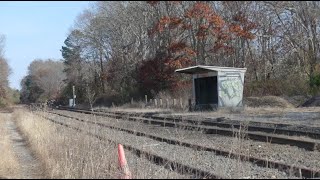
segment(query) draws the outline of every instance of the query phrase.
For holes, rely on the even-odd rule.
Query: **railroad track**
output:
[[[279,162],[248,156],[242,154],[232,153],[228,151],[194,144],[175,139],[164,138],[159,136],[148,134],[144,132],[140,132],[136,130],[107,125],[103,123],[95,122],[90,121],[67,115],[62,114],[55,112],[48,112],[56,115],[64,117],[73,119],[81,122],[85,122],[101,126],[102,127],[113,129],[120,131],[126,132],[138,136],[144,136],[161,142],[165,142],[171,144],[182,146],[198,150],[213,152],[217,155],[230,157],[231,158],[238,158],[243,161],[247,161],[262,167],[272,168],[289,173],[289,172],[299,177],[309,178],[320,177],[320,170],[317,170],[308,168],[289,165]]]
[[[228,120],[234,122],[225,122],[225,118],[216,118],[215,120],[209,119],[211,120],[204,120],[200,121],[187,119],[177,118],[168,117],[164,117],[152,115],[138,114],[134,114],[126,112],[114,112],[99,110],[95,110],[95,112],[100,112],[113,113],[118,115],[129,116],[127,115],[134,116],[135,116],[147,118],[152,118],[158,120],[163,120],[179,122],[184,121],[182,122],[187,122],[192,124],[196,124],[197,123],[203,125],[209,126],[213,126],[227,128],[235,128],[239,129],[242,126],[240,121],[232,120]],[[282,128],[289,127],[298,127],[294,125],[277,123],[277,124],[273,123],[259,122],[253,122],[254,123],[258,123],[267,125],[272,126],[276,126],[274,127],[263,127],[254,125],[250,125],[250,121],[247,130],[250,131],[257,131],[269,133],[280,134],[292,136],[304,136],[309,137],[315,139],[320,139],[320,133],[310,132],[311,131],[296,130],[284,129]],[[299,126],[298,125],[299,128],[310,129],[316,129],[315,127]],[[78,109],[81,110],[87,110],[85,109]],[[65,109],[68,110],[68,108]]]
[[[187,123],[182,122],[182,120],[170,120],[172,121],[164,120],[158,120],[150,118],[135,117],[129,116],[118,115],[113,113],[99,112],[90,111],[86,110],[74,109],[69,109],[65,108],[64,110],[72,111],[77,112],[89,114],[94,114],[100,116],[110,117],[120,119],[126,119],[132,121],[141,121],[148,124],[155,124],[163,126],[172,127],[177,127],[184,128],[192,130],[200,130],[206,134],[218,134],[228,136],[234,136],[234,129],[230,128],[224,128],[212,126],[202,125],[193,125],[191,122]],[[259,132],[252,132],[248,131],[250,132],[245,132],[245,134],[249,139],[264,142],[279,144],[285,144],[298,147],[303,148],[309,151],[320,150],[320,143],[315,140],[303,140],[288,136],[283,136],[274,134]]]
[[[139,114],[135,114],[124,112],[115,112],[99,110],[94,110],[93,112],[111,113],[113,114],[125,116],[133,116],[147,118],[151,118],[157,120],[163,120],[175,122],[186,122],[192,124],[196,124],[208,126],[213,126],[225,128],[234,128],[238,129],[242,126],[240,121],[232,120],[234,122],[223,122],[226,121],[222,118],[218,118],[214,120],[204,120],[202,121],[178,118],[166,117],[162,117],[153,115]],[[264,123],[266,122],[260,123],[261,122],[258,123],[272,126],[276,126],[274,127],[264,127],[253,125],[248,124],[247,129],[249,131],[256,131],[277,134],[281,134],[291,136],[302,136],[309,137],[313,139],[320,139],[320,133],[317,133],[309,131],[298,130],[282,129],[285,127],[298,127],[294,125],[277,123],[278,124],[272,123]],[[74,108],[60,107],[59,109],[76,111],[77,110],[89,111],[90,110],[84,109]],[[299,126],[298,125],[299,128],[310,129],[316,129],[315,127]],[[259,122],[255,122],[253,123],[257,123]],[[248,122],[251,123],[253,122]]]
[[[143,157],[155,164],[160,165],[167,169],[176,171],[177,172],[183,175],[187,173],[193,176],[193,178],[208,179],[227,179],[224,177],[222,177],[214,174],[210,172],[206,171],[193,167],[174,161],[171,160],[149,152],[139,149],[127,144],[122,144],[124,148],[128,150],[139,157]],[[111,139],[106,138],[89,132],[76,127],[71,126],[65,123],[60,122],[42,115],[35,113],[37,115],[56,124],[75,130],[86,134],[94,137],[100,140],[105,141],[106,141],[115,145],[119,144],[119,143]]]

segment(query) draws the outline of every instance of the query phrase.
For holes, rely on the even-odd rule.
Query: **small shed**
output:
[[[213,66],[208,66],[196,65],[198,66],[187,67],[189,68],[178,69],[174,72],[189,74],[193,75],[193,85],[192,104],[194,104],[196,109],[215,109],[219,107],[241,107],[243,98],[244,76],[246,68],[223,67]]]

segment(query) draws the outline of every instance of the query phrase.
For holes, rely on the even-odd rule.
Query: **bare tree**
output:
[[[5,38],[5,36],[0,34],[0,106],[3,105],[8,104],[9,98],[9,83],[8,79],[10,74],[10,68],[4,56]]]
[[[28,96],[32,94],[26,92],[32,91],[34,97],[38,93],[36,100],[32,98],[35,102],[36,101],[44,102],[51,99],[55,99],[59,97],[63,88],[65,85],[64,81],[63,81],[66,77],[64,70],[64,64],[60,61],[54,61],[50,59],[46,60],[37,59],[32,62],[29,66],[28,71],[28,75],[24,81],[23,79],[22,88],[26,94],[22,94],[22,96]]]
[[[234,47],[232,53],[208,53],[212,43],[216,41],[215,36],[202,40],[197,39],[200,25],[204,22],[202,18],[190,20],[186,23],[192,27],[185,31],[177,31],[172,28],[167,29],[153,37],[149,36],[152,29],[164,17],[184,17],[187,11],[197,3],[196,1],[164,2],[153,1],[149,2],[137,1],[113,2],[102,1],[95,3],[78,16],[68,38],[69,43],[69,56],[63,57],[67,63],[66,70],[68,83],[77,85],[85,92],[87,87],[91,87],[89,91],[97,97],[101,95],[115,94],[127,100],[134,94],[143,98],[143,94],[139,94],[139,88],[143,88],[138,77],[140,68],[147,60],[154,59],[164,50],[168,48],[173,40],[184,42],[197,51],[195,60],[199,63],[220,66],[246,67],[248,69],[246,75],[246,86],[259,86],[264,90],[259,95],[273,94],[279,95],[292,92],[284,90],[290,82],[290,77],[300,81],[302,90],[308,82],[312,87],[312,80],[318,73],[320,50],[319,46],[320,8],[320,2],[282,2],[258,1],[230,2],[223,1],[207,2],[213,10],[215,14],[220,15],[227,25],[235,23],[235,17],[242,17],[243,22],[254,22],[256,27],[249,31],[257,38],[248,40],[240,36],[231,40],[226,44]],[[307,93],[307,89],[302,91],[294,90],[295,94]],[[280,93],[271,92],[275,89],[281,89]],[[281,83],[268,84],[268,82],[276,82],[281,79]],[[164,63],[160,64],[158,68],[163,68]],[[250,26],[240,26],[246,29]],[[81,84],[85,80],[88,84]],[[85,67],[87,73],[83,73]]]

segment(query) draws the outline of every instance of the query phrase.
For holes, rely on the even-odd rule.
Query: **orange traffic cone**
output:
[[[118,144],[118,157],[119,167],[121,171],[121,174],[120,179],[131,179],[131,172],[129,171],[129,167],[128,167],[124,152],[123,146],[120,144]]]

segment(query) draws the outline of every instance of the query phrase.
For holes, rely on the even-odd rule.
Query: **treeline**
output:
[[[66,77],[64,71],[64,65],[61,61],[48,59],[46,60],[37,59],[30,64],[28,68],[28,75],[23,78],[21,82],[21,97],[20,99],[22,103],[34,103],[45,102],[49,100],[57,100],[61,97],[63,89],[65,85],[64,81]]]
[[[10,105],[14,103],[18,103],[19,101],[19,91],[17,90],[11,89],[9,86],[9,78],[8,80],[11,71],[9,66],[5,57],[5,36],[0,34],[0,108],[3,107]]]
[[[198,2],[189,1],[107,2],[96,2],[78,16],[68,37],[61,51],[63,58],[65,77],[60,94],[51,97],[59,97],[70,98],[72,94],[72,86],[76,87],[77,99],[79,103],[96,101],[96,103],[105,102],[125,103],[132,99],[143,99],[145,94],[151,97],[163,95],[174,96],[190,95],[190,76],[174,74],[174,69],[195,65],[207,65],[237,67],[246,67],[245,96],[278,95],[314,95],[319,93],[320,81],[320,46],[319,42],[320,12],[320,2],[313,1],[295,2],[279,1],[275,2],[265,1],[244,1],[232,2],[228,1]],[[31,97],[28,101],[36,101]]]

